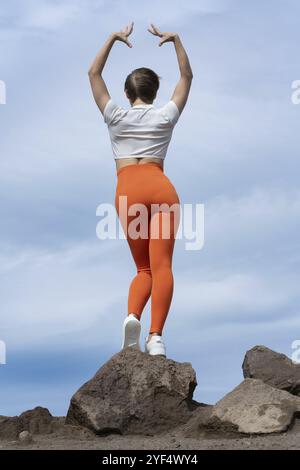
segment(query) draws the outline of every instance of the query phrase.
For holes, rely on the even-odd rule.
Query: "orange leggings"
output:
[[[149,333],[162,333],[172,300],[174,283],[172,268],[172,261],[175,239],[180,219],[179,198],[177,192],[159,164],[152,162],[143,164],[131,164],[120,168],[117,172],[117,184],[115,196],[115,207],[137,269],[137,273],[130,285],[128,299],[128,314],[133,313],[140,319],[144,308],[151,295],[151,324]],[[136,209],[130,213],[130,206],[137,203],[143,204],[143,210]],[[123,203],[119,196],[127,196],[126,204],[127,209],[123,211]],[[152,204],[161,205],[154,210]],[[142,220],[141,224],[138,224],[137,219]],[[169,211],[162,206],[169,207]]]

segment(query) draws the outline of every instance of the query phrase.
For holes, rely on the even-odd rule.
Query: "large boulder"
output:
[[[66,424],[80,425],[90,429],[97,434],[105,434],[109,433],[154,435],[172,428],[187,421],[191,417],[192,413],[199,405],[192,397],[197,384],[195,372],[190,363],[180,363],[162,356],[152,356],[128,346],[116,354],[98,370],[94,377],[79,388],[72,398],[66,419]]]
[[[276,433],[286,431],[292,423],[294,418],[300,411],[300,398],[266,384],[260,380],[247,378],[238,386],[213,406],[206,409],[197,409],[190,421],[181,428],[182,434],[186,437],[199,437],[207,432],[212,433],[224,433],[261,434]]]
[[[258,345],[247,351],[242,365],[243,373],[245,378],[251,378],[260,379],[266,383],[282,390],[285,390],[295,395],[300,396],[300,364],[296,364],[284,354],[276,352],[264,346]]]

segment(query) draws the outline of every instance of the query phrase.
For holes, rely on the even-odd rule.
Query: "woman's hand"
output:
[[[128,47],[132,48],[132,44],[128,41],[128,36],[132,33],[133,29],[133,26],[134,22],[131,22],[131,24],[127,26],[122,30],[119,32],[114,33],[114,37],[115,39],[123,42],[128,45]]]
[[[148,28],[148,31],[154,35],[162,38],[159,44],[159,46],[167,42],[174,42],[174,40],[177,35],[176,33],[166,32],[162,33],[159,29],[152,24],[151,23],[151,28]]]

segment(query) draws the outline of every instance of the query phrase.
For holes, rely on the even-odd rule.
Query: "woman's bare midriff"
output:
[[[117,171],[122,167],[133,164],[144,164],[149,162],[153,162],[158,163],[161,167],[163,170],[163,161],[161,158],[146,156],[148,157],[132,157],[117,159],[115,160],[116,164],[116,169]]]

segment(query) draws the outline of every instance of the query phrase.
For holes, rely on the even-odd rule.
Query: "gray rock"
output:
[[[17,416],[13,417],[7,417],[1,416],[0,419],[0,439],[4,439],[8,440],[17,439],[18,436],[21,430],[20,424]]]
[[[239,432],[252,434],[253,433],[261,434],[279,432],[285,431],[291,424],[295,415],[300,411],[300,398],[292,395],[285,391],[279,390],[257,379],[251,379],[247,378],[241,384],[228,394],[215,405],[213,411],[212,416],[219,419],[222,423],[229,423],[237,427]]]
[[[243,372],[245,378],[251,378],[260,379],[266,383],[282,390],[285,390],[295,395],[300,396],[300,364],[295,364],[285,355],[274,351],[264,346],[259,345],[254,347],[246,353],[242,366]]]
[[[204,434],[208,433],[224,433],[228,436],[235,433],[252,434],[261,434],[276,433],[286,431],[293,422],[294,418],[300,411],[300,398],[266,384],[260,380],[247,378],[231,392],[213,406],[205,410],[197,409],[194,413],[194,415],[183,431],[184,437],[199,437]]]
[[[19,435],[19,441],[24,444],[29,444],[33,442],[32,434],[27,431],[22,431]]]
[[[56,431],[56,436],[61,436],[65,438],[78,439],[94,439],[96,438],[95,433],[85,427],[66,424]]]
[[[110,433],[154,435],[172,428],[187,421],[199,404],[192,398],[194,390],[197,384],[195,372],[190,363],[180,363],[162,356],[152,356],[136,349],[131,347],[127,347],[116,354],[98,370],[94,377],[83,385],[72,397],[65,424],[82,425],[99,434],[106,434]]]
[[[39,406],[31,410],[25,411],[18,417],[21,429],[28,431],[32,434],[50,434],[53,430],[53,418],[48,409]]]
[[[211,416],[212,415],[213,405],[202,405],[195,409],[191,418],[185,423],[176,427],[173,432],[177,438],[183,437],[190,438],[188,437],[195,438],[207,437],[207,435],[212,438],[212,434],[216,434],[216,438],[220,434],[221,434],[219,426],[216,430],[212,425]]]
[[[32,434],[47,434],[53,432],[53,427],[55,422],[55,418],[53,418],[47,408],[37,407],[32,410],[25,411],[19,416],[12,417],[8,417],[0,416],[0,439],[4,439],[9,440],[14,439],[18,439],[19,435],[22,431],[27,431]]]

